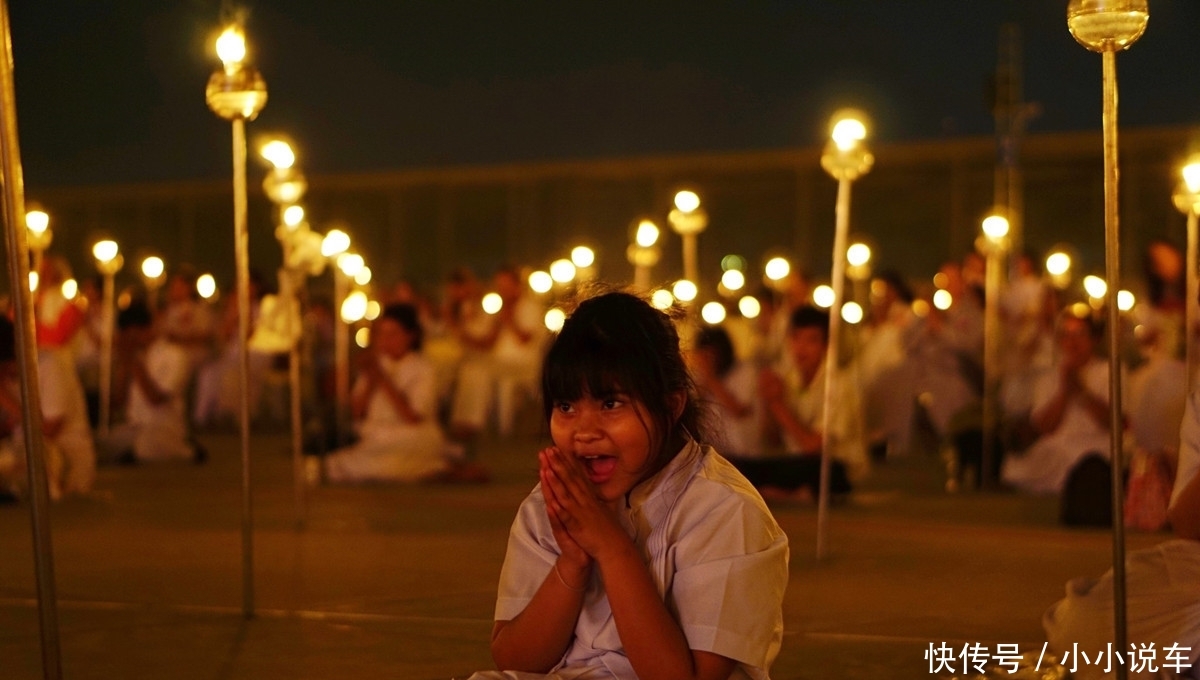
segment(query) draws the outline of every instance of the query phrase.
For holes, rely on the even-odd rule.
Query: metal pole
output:
[[[283,256],[284,264],[281,291],[282,302],[287,305],[288,332],[291,339],[288,355],[288,368],[294,495],[295,522],[297,530],[303,529],[305,514],[305,491],[306,479],[303,455],[303,425],[300,363],[301,359],[300,344],[302,333],[292,325],[300,320],[293,316],[293,312],[299,313],[300,303],[297,293],[297,282],[300,274],[288,268],[287,264],[291,258],[291,245],[286,237],[283,241]]]
[[[13,292],[16,344],[20,365],[23,425],[30,499],[30,509],[39,611],[39,628],[42,652],[43,678],[57,680],[62,676],[56,592],[49,511],[48,483],[45,462],[33,303],[29,283],[29,252],[25,224],[24,187],[17,128],[10,21],[7,3],[0,0],[0,37],[3,41],[3,54],[0,60],[0,96],[3,108],[0,132],[4,217],[10,288]]]
[[[816,559],[820,560],[824,558],[826,530],[828,521],[828,501],[831,466],[831,449],[834,443],[834,434],[831,429],[833,404],[833,393],[836,385],[840,348],[841,310],[843,302],[849,220],[851,180],[842,177],[838,186],[831,280],[834,298],[830,311],[828,343],[825,362],[825,389],[822,416],[822,440],[817,522]]]
[[[984,373],[982,445],[982,456],[978,473],[980,485],[984,488],[992,488],[991,473],[996,455],[995,446],[995,429],[997,421],[997,400],[1000,370],[999,353],[999,309],[1003,259],[1003,253],[999,242],[989,242],[989,251],[986,256],[984,324]]]
[[[1117,96],[1116,53],[1108,49],[1103,54],[1103,116],[1106,279],[1108,283],[1106,302],[1108,310],[1110,426],[1110,444],[1112,471],[1113,580],[1114,614],[1114,644],[1117,649],[1125,649],[1127,645],[1125,544],[1123,513],[1123,467],[1122,444],[1123,436],[1121,362],[1119,347],[1119,330],[1120,316],[1117,303],[1120,284],[1119,198],[1118,189]],[[1117,679],[1122,680],[1127,677],[1127,666],[1117,664]]]
[[[1185,344],[1188,394],[1192,393],[1195,383],[1198,357],[1194,341],[1195,326],[1200,320],[1200,289],[1198,289],[1197,265],[1198,255],[1197,212],[1194,207],[1188,211],[1187,218],[1186,286],[1187,302],[1185,308],[1184,340]]]
[[[249,350],[250,318],[247,207],[245,121],[239,117],[232,119],[234,212],[234,236],[237,286],[240,382],[240,420],[242,475],[243,613],[247,620],[254,617],[253,529],[253,512],[250,479],[250,414],[249,391]]]
[[[634,286],[637,291],[645,291],[649,289],[650,285],[650,271],[648,267],[637,265],[634,271]]]
[[[101,313],[103,326],[101,330],[101,348],[99,368],[100,397],[98,430],[101,438],[107,438],[111,424],[114,323],[115,319],[114,308],[115,289],[113,273],[104,272],[103,276],[102,305]]]
[[[698,266],[697,237],[695,233],[686,233],[682,235],[684,276],[699,287],[698,272]]]
[[[333,270],[335,294],[335,372],[335,441],[338,447],[343,445],[349,432],[347,415],[349,399],[349,327],[341,317],[341,309],[347,295],[346,277],[336,266]]]

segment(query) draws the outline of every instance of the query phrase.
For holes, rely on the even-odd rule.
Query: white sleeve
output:
[[[1171,506],[1177,501],[1183,490],[1188,484],[1200,471],[1200,391],[1195,391],[1189,396],[1180,431],[1180,449],[1174,487],[1171,498]]]
[[[523,611],[546,578],[552,568],[560,552],[550,530],[543,497],[538,486],[522,503],[511,528],[505,557],[500,576],[495,614],[495,620],[500,621],[512,620]]]
[[[678,620],[691,649],[711,652],[763,669],[777,651],[782,637],[782,601],[788,578],[788,555],[787,538],[774,522],[764,515],[767,511],[746,498],[731,496],[702,522],[696,524],[675,546],[677,568],[670,589],[670,598],[678,612]]]

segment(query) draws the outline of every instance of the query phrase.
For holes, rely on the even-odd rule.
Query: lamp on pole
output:
[[[111,422],[111,404],[113,339],[115,315],[115,294],[114,275],[123,267],[124,257],[120,254],[118,244],[112,240],[102,240],[95,244],[92,251],[97,269],[103,277],[102,304],[102,322],[99,379],[100,396],[98,429],[101,437],[108,437]]]
[[[235,24],[227,27],[216,40],[216,53],[224,65],[210,76],[206,89],[206,99],[209,109],[232,124],[234,236],[237,289],[238,325],[241,403],[240,414],[242,478],[243,614],[247,619],[254,616],[252,495],[250,485],[250,455],[249,354],[248,350],[250,302],[249,297],[249,269],[247,211],[245,122],[255,118],[267,102],[266,85],[258,71],[246,62],[247,48],[241,26]]]
[[[985,488],[992,485],[992,472],[997,453],[995,449],[995,430],[998,419],[997,399],[999,394],[1001,329],[999,313],[1005,263],[1009,243],[1010,221],[1001,214],[990,214],[981,222],[982,238],[977,242],[985,257],[984,353],[983,426],[982,454],[978,479]]]
[[[62,673],[53,554],[50,525],[47,474],[43,454],[44,448],[33,299],[28,285],[29,247],[26,233],[19,226],[25,212],[23,173],[20,154],[14,81],[11,30],[7,3],[0,1],[0,138],[0,202],[6,250],[14,328],[15,352],[18,362],[25,448],[28,460],[27,475],[30,492],[30,514],[39,618],[43,673],[45,680],[58,680]]]
[[[668,220],[673,230],[682,237],[684,278],[699,286],[698,251],[697,236],[707,228],[708,217],[697,194],[690,190],[681,190],[674,195],[674,207],[668,215]]]
[[[147,294],[147,303],[151,310],[157,309],[157,291],[164,281],[165,265],[162,259],[157,256],[149,256],[144,258],[141,264],[141,270]]]
[[[335,392],[334,415],[334,441],[340,445],[344,436],[348,433],[345,417],[349,399],[349,369],[348,365],[349,345],[348,326],[340,320],[340,310],[347,296],[349,275],[345,274],[341,267],[341,259],[350,248],[351,240],[347,233],[339,229],[332,229],[323,238],[321,253],[337,264],[333,272],[335,313],[339,318],[334,325]]]
[[[1117,648],[1125,649],[1127,642],[1125,555],[1122,470],[1121,389],[1118,294],[1120,281],[1117,95],[1116,52],[1126,49],[1141,37],[1148,23],[1147,0],[1070,0],[1067,11],[1067,24],[1072,35],[1084,48],[1102,53],[1103,79],[1103,104],[1102,115],[1104,163],[1105,235],[1109,351],[1110,451],[1114,472],[1112,476],[1114,643]],[[1119,680],[1127,677],[1127,667],[1118,664],[1117,675]]]
[[[635,227],[633,235],[633,241],[626,250],[627,260],[634,266],[634,285],[637,290],[644,291],[650,289],[651,271],[661,258],[661,251],[657,244],[660,234],[660,229],[653,221],[646,219],[639,221]]]
[[[817,537],[816,557],[822,560],[825,549],[825,536],[828,520],[828,489],[830,480],[831,450],[835,444],[835,433],[831,431],[833,405],[832,400],[839,360],[840,336],[848,238],[851,184],[856,179],[866,174],[873,165],[874,158],[864,143],[867,133],[865,117],[857,111],[844,110],[836,113],[831,121],[831,133],[821,158],[821,166],[838,182],[831,282],[833,293],[825,368],[825,388],[822,429],[823,439],[818,500]]]
[[[51,245],[53,234],[49,226],[49,215],[44,211],[35,208],[26,212],[25,219],[28,247],[32,254],[33,260],[31,270],[40,274],[43,254]]]
[[[1200,154],[1192,156],[1181,172],[1181,179],[1174,192],[1173,199],[1175,206],[1187,216],[1186,284],[1186,296],[1184,334],[1187,374],[1187,388],[1190,395],[1196,379],[1197,351],[1194,345],[1194,334],[1196,325],[1200,320],[1200,305],[1197,275],[1198,244],[1197,221],[1200,210]]]
[[[259,153],[273,166],[263,183],[265,193],[275,206],[277,217],[276,236],[282,246],[283,262],[280,278],[280,298],[287,312],[285,316],[289,325],[286,332],[289,339],[288,364],[295,521],[298,529],[303,526],[306,478],[303,457],[303,424],[300,365],[300,328],[292,328],[291,324],[298,323],[300,304],[299,288],[303,285],[304,272],[295,263],[293,242],[300,234],[302,227],[307,230],[303,208],[297,204],[306,192],[307,182],[301,173],[294,167],[296,158],[292,148],[286,141],[274,140],[263,145]]]

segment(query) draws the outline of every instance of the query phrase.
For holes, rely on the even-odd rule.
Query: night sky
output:
[[[305,172],[313,174],[497,162],[771,148],[815,144],[826,135],[824,122],[832,110],[851,103],[872,112],[882,142],[991,133],[993,124],[984,97],[986,76],[995,68],[999,25],[1008,20],[1020,24],[1024,45],[1025,98],[1042,105],[1031,132],[1099,128],[1101,58],[1076,44],[1065,27],[1065,0],[881,0],[524,2],[252,0],[244,5],[253,59],[267,80],[271,99],[249,134],[285,133],[295,140]],[[190,0],[26,0],[11,4],[19,125],[27,185],[42,186],[226,177],[229,173],[228,126],[205,108],[204,84],[217,63],[211,44],[222,18],[222,2]],[[1122,127],[1200,122],[1200,1],[1150,0],[1150,27],[1141,41],[1118,58]]]

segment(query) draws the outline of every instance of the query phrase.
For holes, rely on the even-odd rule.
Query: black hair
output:
[[[117,318],[117,329],[140,328],[148,327],[153,325],[153,316],[147,304],[140,299],[136,299],[131,302],[129,306],[119,312]]]
[[[911,304],[915,298],[912,289],[902,275],[894,269],[887,269],[879,273],[877,278],[887,283],[893,290],[899,299],[906,304]]]
[[[0,362],[15,361],[15,327],[12,321],[6,315],[0,314]]]
[[[725,329],[719,326],[708,326],[699,331],[695,338],[695,345],[697,349],[709,349],[714,352],[716,359],[715,367],[717,376],[724,377],[735,364],[735,354],[732,342],[728,333]]]
[[[812,306],[805,305],[797,308],[793,311],[789,319],[789,330],[792,331],[804,328],[816,328],[820,330],[828,343],[830,318],[829,313]]]
[[[1104,337],[1106,327],[1104,321],[1098,316],[1090,314],[1078,314],[1072,306],[1067,306],[1060,313],[1057,326],[1060,330],[1064,322],[1069,319],[1078,320],[1084,325],[1090,338],[1096,343],[1100,343]]]
[[[419,350],[423,342],[423,331],[416,308],[412,305],[407,303],[394,303],[386,306],[380,314],[380,319],[390,319],[403,327],[413,336],[412,349]]]
[[[578,400],[584,393],[598,397],[623,393],[643,407],[652,422],[645,424],[651,436],[651,455],[647,462],[647,474],[652,474],[663,467],[678,451],[678,447],[690,436],[703,443],[706,439],[705,418],[694,384],[679,345],[679,337],[671,316],[651,306],[643,297],[627,292],[601,289],[598,293],[581,301],[568,318],[546,354],[542,372],[542,392],[544,415],[548,423],[558,402]],[[684,406],[678,418],[674,415],[673,396],[684,395]]]

